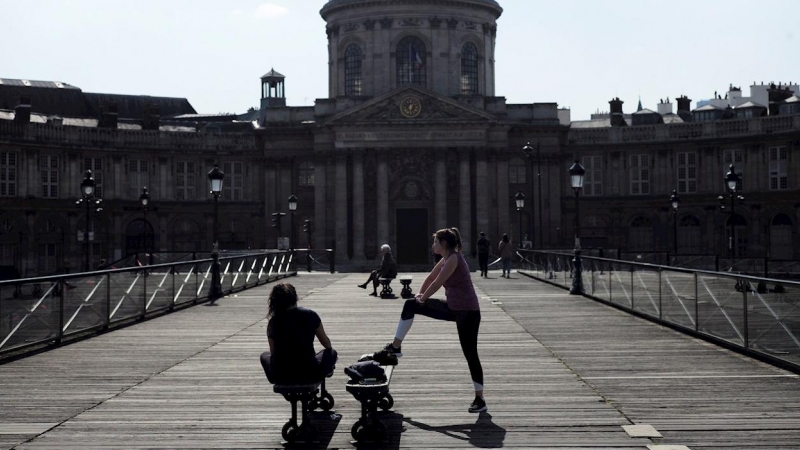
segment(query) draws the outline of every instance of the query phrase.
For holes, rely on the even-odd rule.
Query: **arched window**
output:
[[[647,251],[652,250],[653,233],[652,222],[648,218],[641,216],[637,217],[631,222],[629,236],[629,250],[634,251]]]
[[[525,161],[519,158],[514,158],[509,161],[508,169],[509,183],[512,184],[523,184],[527,183],[526,170],[526,165]]]
[[[358,96],[362,94],[362,55],[360,47],[356,44],[352,44],[347,47],[345,54],[345,95],[352,96]]]
[[[479,91],[478,84],[478,52],[476,46],[472,43],[467,43],[462,47],[461,58],[461,93],[464,95],[477,95]]]
[[[700,220],[694,216],[683,216],[678,223],[678,252],[681,254],[696,254],[703,253],[701,239],[701,231]]]
[[[139,218],[134,220],[127,226],[125,239],[126,247],[126,253],[131,254],[139,252],[144,253],[155,249],[154,236],[154,229],[149,220],[146,223],[144,219]]]
[[[735,243],[734,248],[734,253],[736,257],[741,257],[746,256],[747,252],[748,243],[747,222],[745,218],[738,214],[737,214],[732,217],[729,217],[726,222],[725,233],[725,245],[726,253],[730,251],[729,245],[730,241],[731,225],[733,226],[734,230]]]
[[[792,230],[792,223],[790,218],[785,214],[777,214],[772,220],[770,227],[770,259],[785,260],[793,259]]]
[[[423,41],[419,38],[415,36],[407,36],[400,41],[396,49],[396,62],[397,84],[399,86],[407,85],[426,86],[426,47]]]
[[[315,170],[313,162],[304,162],[299,165],[298,171],[298,185],[302,187],[311,187],[315,186],[315,179],[314,174]]]

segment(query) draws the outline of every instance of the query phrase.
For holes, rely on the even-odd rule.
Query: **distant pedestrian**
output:
[[[526,234],[523,241],[523,249],[528,250],[532,250],[533,245],[531,240],[530,240],[528,235]]]
[[[510,277],[511,264],[511,260],[513,256],[513,246],[507,234],[503,234],[502,240],[500,242],[498,246],[498,251],[500,256],[502,260],[502,276],[508,278]]]
[[[477,247],[481,276],[488,277],[488,263],[489,255],[491,251],[491,247],[490,242],[487,238],[485,232],[480,232],[476,247]]]
[[[397,274],[396,264],[392,254],[390,246],[387,244],[381,245],[382,262],[380,267],[372,271],[368,279],[365,283],[357,285],[362,289],[366,289],[369,283],[372,282],[373,288],[373,293],[369,294],[372,296],[378,296],[377,289],[380,278],[389,278],[393,279],[396,278]]]

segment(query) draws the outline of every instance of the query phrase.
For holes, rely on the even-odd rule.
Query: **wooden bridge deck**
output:
[[[485,372],[489,414],[468,414],[472,385],[453,324],[423,318],[415,321],[391,387],[395,402],[394,411],[383,416],[389,427],[389,442],[368,448],[441,448],[678,449],[800,449],[800,382],[797,375],[769,366],[519,275],[507,280],[492,273],[492,279],[473,278],[481,298],[482,320],[479,349]],[[0,448],[281,448],[280,428],[290,415],[289,404],[270,390],[257,359],[266,346],[265,322],[267,285],[220,301],[214,306],[199,306],[0,366]],[[319,312],[341,358],[329,384],[340,420],[319,412],[314,418],[321,432],[319,448],[353,448],[349,431],[359,414],[359,405],[345,390],[346,375],[341,371],[361,354],[377,350],[392,338],[403,300],[377,300],[356,287],[365,276],[316,273],[289,279],[303,296],[302,304]],[[664,438],[629,437],[622,425],[651,424]],[[419,287],[421,273],[411,287]]]

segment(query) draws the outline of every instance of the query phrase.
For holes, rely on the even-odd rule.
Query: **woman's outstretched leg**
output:
[[[455,321],[455,317],[447,305],[445,301],[434,299],[429,299],[422,303],[417,302],[416,299],[407,299],[404,304],[393,341],[385,346],[382,350],[400,357],[402,356],[401,345],[412,325],[416,314],[427,316],[438,320]]]

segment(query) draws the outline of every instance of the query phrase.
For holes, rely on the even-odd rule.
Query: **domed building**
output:
[[[400,265],[427,265],[430,261],[429,241],[432,230],[455,225],[463,232],[465,251],[469,254],[480,230],[497,239],[507,231],[519,239],[512,195],[528,181],[522,149],[527,139],[539,142],[545,155],[557,150],[567,128],[559,124],[557,104],[507,105],[504,98],[495,96],[495,50],[498,19],[504,10],[493,0],[417,1],[375,0],[331,0],[321,9],[329,41],[329,98],[318,100],[314,108],[286,108],[279,95],[285,79],[267,75],[264,79],[260,134],[269,148],[274,142],[276,155],[283,149],[276,141],[288,139],[285,123],[295,124],[298,142],[305,139],[308,152],[294,153],[303,168],[313,167],[314,189],[296,186],[303,199],[314,204],[313,219],[318,226],[316,246],[336,244],[341,263],[358,265],[374,258],[380,245],[387,242],[394,248]],[[556,204],[559,193],[552,191],[552,199]],[[524,228],[531,222],[526,215]],[[515,173],[509,181],[509,169]]]

